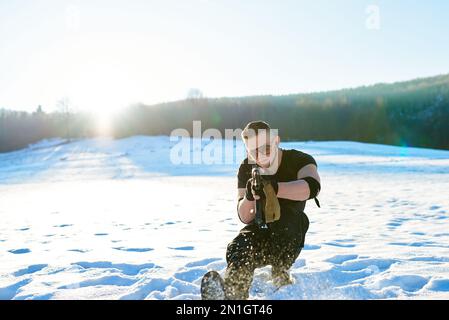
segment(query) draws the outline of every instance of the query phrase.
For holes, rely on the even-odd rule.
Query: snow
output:
[[[209,270],[225,271],[225,248],[243,226],[236,215],[236,171],[243,155],[240,141],[235,147],[238,156],[230,163],[205,165],[197,164],[173,164],[169,162],[170,150],[177,143],[164,136],[153,137],[137,136],[116,141],[104,138],[80,140],[69,142],[59,139],[45,140],[21,150],[0,154],[0,299],[199,299],[199,286],[202,275]],[[270,278],[270,267],[257,269],[250,295],[255,299],[449,299],[449,289],[449,151],[390,146],[344,141],[320,142],[284,142],[281,147],[298,149],[314,156],[318,163],[323,187],[320,197],[321,209],[309,202],[305,210],[311,221],[305,247],[292,268],[295,283],[275,291]],[[223,142],[229,152],[234,145]]]

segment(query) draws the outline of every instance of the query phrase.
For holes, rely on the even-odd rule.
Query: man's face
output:
[[[257,163],[260,167],[264,168],[268,168],[273,160],[273,158],[277,151],[279,141],[279,137],[276,135],[270,135],[269,131],[265,132],[266,131],[259,131],[257,136],[250,137],[245,143],[248,154],[249,160],[253,163]]]

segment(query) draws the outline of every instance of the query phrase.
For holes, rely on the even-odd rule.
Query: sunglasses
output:
[[[272,150],[273,145],[275,145],[274,142],[275,137],[274,136],[271,140],[270,138],[270,143],[265,144],[255,149],[248,149],[248,153],[254,158],[256,158],[257,155],[261,155],[266,156],[270,154]]]
[[[271,150],[271,145],[269,144],[267,144],[265,145],[253,150],[249,150],[249,153],[253,156],[255,157],[257,154],[261,155],[265,155],[265,156],[270,154]]]

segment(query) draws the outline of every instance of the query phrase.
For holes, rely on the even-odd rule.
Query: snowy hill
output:
[[[207,270],[216,269],[222,272],[225,267],[224,257],[226,246],[243,226],[237,218],[235,207],[236,171],[241,158],[225,165],[175,165],[169,162],[170,148],[176,143],[163,136],[155,137],[137,136],[121,140],[93,139],[66,143],[61,140],[42,141],[25,149],[0,154],[0,295],[0,299],[199,299],[199,280]],[[337,141],[284,143],[281,147],[298,149],[314,156],[318,163],[323,186],[320,197],[321,209],[309,204],[305,210],[311,221],[305,247],[293,268],[294,284],[273,293],[269,267],[257,270],[250,297],[257,299],[338,299],[449,298],[449,155],[447,151]]]

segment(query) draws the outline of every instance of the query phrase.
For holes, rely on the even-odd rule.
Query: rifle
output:
[[[256,209],[255,222],[257,226],[261,229],[268,229],[268,227],[266,223],[265,214],[264,209],[265,211],[265,200],[263,196],[258,200],[256,200]],[[260,196],[263,192],[263,185],[261,176],[259,168],[255,165],[252,170],[252,187],[256,193],[256,194]]]

